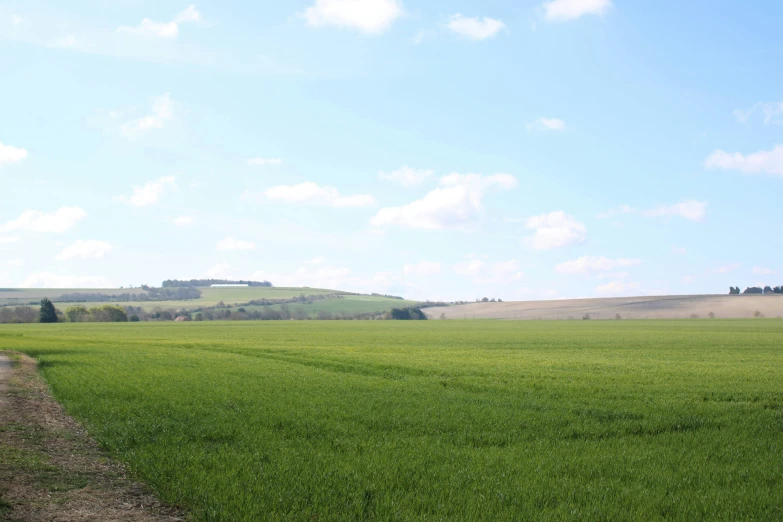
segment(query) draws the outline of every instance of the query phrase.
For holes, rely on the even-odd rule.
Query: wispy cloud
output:
[[[650,210],[643,212],[643,215],[647,217],[673,217],[671,216],[681,217],[693,221],[703,221],[706,215],[707,202],[702,202],[693,200],[690,200],[670,205],[662,205]]]
[[[720,150],[715,150],[705,161],[705,168],[711,169],[736,170],[746,174],[758,174],[763,173],[780,176],[783,176],[783,145],[777,145],[772,150],[766,151],[761,151],[746,155],[738,152],[730,153]]]
[[[466,17],[459,12],[449,17],[445,24],[446,28],[456,34],[478,41],[495,37],[501,30],[506,29],[506,25],[500,20],[487,17],[482,18],[478,17]]]
[[[114,246],[107,242],[94,240],[78,240],[73,243],[61,251],[55,258],[56,260],[63,261],[77,259],[77,260],[96,259],[100,259],[104,257],[114,249]]]
[[[5,145],[0,141],[0,167],[14,163],[18,163],[24,160],[28,157],[28,151],[25,149],[9,145]]]
[[[753,273],[757,275],[775,275],[780,274],[778,270],[762,267],[757,266],[753,268]]]
[[[562,210],[531,217],[526,220],[525,227],[536,232],[528,239],[532,247],[537,250],[548,250],[567,246],[584,242],[586,238],[586,226]]]
[[[783,123],[783,118],[779,117],[783,114],[783,102],[759,102],[746,109],[738,109],[733,112],[735,119],[739,122],[746,125],[750,123],[751,118],[757,115],[763,116],[763,121],[765,125],[772,124],[779,124]]]
[[[492,190],[506,190],[514,188],[518,182],[513,176],[501,173],[490,175],[452,173],[441,178],[438,187],[426,194],[423,198],[401,206],[381,208],[371,220],[372,226],[379,227],[394,225],[411,228],[434,229],[453,229],[465,231],[471,229],[483,212],[483,199],[486,193]]]
[[[281,158],[267,157],[255,157],[247,160],[247,165],[252,166],[277,166],[282,165],[283,162]]]
[[[20,231],[44,233],[62,233],[67,231],[73,227],[76,223],[87,216],[86,211],[79,207],[63,207],[51,213],[47,213],[35,210],[26,210],[17,218],[6,223],[0,227],[0,231]]]
[[[230,236],[218,241],[216,246],[217,250],[222,251],[240,251],[255,250],[256,244],[250,241],[238,240]]]
[[[376,204],[375,198],[368,194],[343,195],[339,190],[333,187],[319,185],[313,182],[305,182],[295,185],[281,185],[272,187],[260,193],[245,192],[242,199],[253,200],[261,200],[278,201],[291,204],[301,204],[332,207],[336,208],[363,207],[371,206]]]
[[[597,218],[602,219],[606,219],[621,215],[639,214],[646,217],[681,217],[693,221],[701,221],[706,217],[707,202],[692,200],[685,200],[678,203],[665,205],[660,205],[651,209],[641,211],[634,207],[626,204],[620,205],[619,207],[598,213]]]
[[[559,273],[572,274],[585,274],[597,272],[606,272],[629,267],[641,265],[641,260],[633,258],[625,258],[613,259],[602,256],[583,256],[579,258],[571,261],[567,261],[559,264],[555,267],[555,271]]]
[[[169,93],[164,93],[163,95],[151,98],[152,104],[150,113],[144,116],[129,121],[119,126],[120,133],[125,137],[131,140],[137,139],[141,135],[149,131],[158,129],[163,129],[167,122],[174,118],[174,103],[171,98]]]
[[[379,34],[390,28],[393,22],[404,15],[402,4],[397,0],[316,0],[314,4],[299,14],[305,18],[307,25],[314,27],[330,26],[334,27],[355,29],[367,34]]]
[[[741,263],[735,263],[733,264],[720,266],[715,268],[712,272],[719,274],[724,274],[729,273],[735,271],[741,267]]]
[[[119,26],[115,32],[134,35],[146,38],[153,38],[176,39],[179,35],[180,27],[183,23],[198,22],[202,20],[202,16],[195,5],[190,5],[179,13],[169,22],[159,22],[145,17],[137,26]]]
[[[545,18],[550,21],[567,21],[577,19],[586,15],[602,15],[606,13],[612,5],[612,0],[551,0],[541,5],[544,11]]]
[[[430,169],[415,169],[405,165],[398,169],[390,172],[379,172],[379,178],[381,179],[398,183],[406,187],[411,187],[419,185],[432,178],[434,174],[434,170]]]
[[[541,117],[527,124],[527,128],[529,132],[536,131],[553,131],[562,132],[567,130],[567,125],[563,120],[556,118],[549,118]]]
[[[433,275],[441,272],[442,267],[442,263],[426,261],[423,260],[415,264],[405,264],[403,268],[404,274],[409,275]]]
[[[149,206],[157,203],[167,190],[176,186],[174,176],[167,176],[146,183],[140,186],[136,185],[132,186],[132,193],[128,196],[120,196],[118,200],[129,205],[139,207]]]

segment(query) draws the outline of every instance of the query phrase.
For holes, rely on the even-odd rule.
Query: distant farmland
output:
[[[783,317],[783,294],[762,295],[713,295],[657,296],[557,300],[543,301],[516,301],[496,303],[473,303],[448,307],[428,308],[426,313],[437,319],[442,314],[448,319],[554,320],[611,319],[669,319],[707,319],[712,314],[717,318],[751,318],[757,315],[767,317]]]
[[[263,299],[274,300],[296,298],[302,296],[308,297],[338,294],[339,297],[319,300],[311,304],[290,304],[290,310],[303,309],[310,315],[323,311],[339,314],[357,314],[387,311],[395,307],[413,305],[414,301],[407,301],[381,296],[357,295],[337,290],[303,287],[208,287],[199,289],[202,295],[199,299],[154,301],[125,301],[113,303],[122,306],[140,307],[148,312],[156,308],[180,310],[190,310],[206,307],[213,307],[221,303],[233,306],[242,305],[251,301]],[[126,293],[145,294],[143,289],[0,289],[0,306],[35,304],[45,297],[50,298],[60,310],[76,304],[83,304],[88,307],[102,306],[105,302],[64,302],[57,299],[66,294],[87,294],[98,293],[112,295]],[[246,306],[246,310],[255,310],[258,306]],[[278,309],[280,305],[270,305]]]
[[[112,456],[126,463],[133,477],[150,484],[163,500],[185,509],[190,519],[202,521],[267,520],[781,520],[783,501],[783,320],[717,320],[711,321],[445,321],[257,322],[19,325],[0,325],[0,349],[22,351],[36,358],[54,394]]]

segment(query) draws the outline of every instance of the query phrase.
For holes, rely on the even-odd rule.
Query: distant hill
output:
[[[708,318],[711,312],[717,318],[750,318],[755,316],[774,317],[783,317],[783,295],[777,294],[761,295],[702,295],[680,296],[656,296],[535,301],[511,301],[499,303],[473,303],[455,306],[427,308],[426,313],[437,320],[443,313],[445,318],[450,319],[564,320],[570,319],[581,320],[587,316],[591,319],[616,319],[619,313],[620,319],[669,319]]]

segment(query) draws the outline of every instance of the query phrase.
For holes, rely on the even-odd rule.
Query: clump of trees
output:
[[[272,287],[273,285],[267,281],[260,282],[256,281],[213,279],[193,279],[189,280],[169,280],[163,281],[162,286],[164,288],[181,288],[204,287],[209,287],[218,284],[224,284],[247,285],[253,287]]]
[[[404,308],[393,308],[390,313],[391,319],[396,320],[427,320],[427,316],[422,312],[420,308],[410,307]]]
[[[114,305],[103,305],[87,309],[84,305],[76,305],[70,307],[65,310],[65,316],[69,322],[128,322],[128,312],[122,307]]]
[[[744,295],[772,294],[783,294],[783,286],[769,287],[771,286],[766,286],[762,288],[760,287],[747,287],[744,291],[740,292],[740,287],[730,287],[729,295],[740,295],[741,292]]]
[[[158,288],[150,287],[145,285],[141,288],[146,291],[142,293],[131,293],[127,292],[118,294],[92,293],[74,293],[64,294],[57,299],[61,302],[140,302],[157,301],[180,300],[192,300],[201,298],[201,291],[196,288]]]

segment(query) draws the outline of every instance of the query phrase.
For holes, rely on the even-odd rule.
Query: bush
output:
[[[140,322],[140,319],[138,315],[134,314],[130,316],[129,321],[132,322]]]
[[[125,310],[119,306],[111,305],[101,305],[103,306],[96,307],[90,310],[90,316],[92,321],[99,322],[128,322],[128,316]]]
[[[65,316],[69,322],[81,322],[87,320],[89,317],[90,312],[85,306],[81,305],[77,305],[69,307],[65,310]]]

